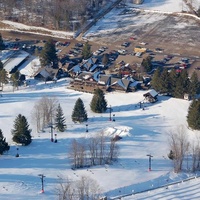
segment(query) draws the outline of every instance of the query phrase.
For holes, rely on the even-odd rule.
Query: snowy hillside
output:
[[[33,85],[26,88],[23,87],[13,93],[12,90],[4,92],[0,100],[1,117],[0,126],[11,147],[10,151],[1,157],[0,172],[0,197],[5,200],[16,199],[24,200],[26,199],[35,200],[40,198],[45,200],[56,199],[55,190],[59,181],[58,177],[61,176],[75,180],[84,175],[88,176],[96,180],[101,187],[104,194],[113,197],[133,192],[138,192],[160,186],[192,176],[192,174],[182,174],[178,175],[173,173],[172,163],[167,157],[169,150],[167,140],[167,133],[181,124],[186,126],[186,121],[187,109],[189,105],[188,101],[159,96],[159,101],[154,104],[145,103],[145,110],[140,109],[138,103],[144,100],[144,91],[140,91],[133,93],[112,93],[106,94],[107,104],[112,106],[116,121],[109,121],[109,112],[101,114],[96,114],[91,112],[89,106],[93,94],[77,92],[65,88],[69,81],[61,80],[57,83],[53,83]],[[120,147],[120,154],[118,162],[111,165],[91,167],[90,170],[84,169],[73,171],[68,158],[68,154],[71,141],[75,138],[84,138],[101,131],[103,131],[111,136],[118,134],[123,138],[117,143]],[[54,143],[50,142],[50,130],[40,134],[36,133],[34,124],[31,119],[31,114],[33,109],[34,103],[44,95],[53,96],[57,97],[64,111],[67,121],[67,131],[63,133],[57,133],[58,143]],[[16,146],[12,143],[10,130],[11,131],[15,117],[20,113],[26,116],[31,126],[32,130],[33,142],[28,147],[19,147],[20,158],[16,158]],[[85,133],[85,124],[74,124],[71,120],[71,115],[75,101],[80,97],[83,101],[89,116],[88,125],[89,132]],[[40,178],[38,174],[45,174],[45,193],[40,195],[41,183]],[[147,154],[153,155],[152,162],[152,171],[148,172],[148,159]],[[164,194],[163,191],[155,193],[155,200],[161,192]],[[188,130],[192,135],[192,132]],[[149,195],[149,193],[143,195]]]

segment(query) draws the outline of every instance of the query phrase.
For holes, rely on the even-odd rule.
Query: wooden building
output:
[[[145,97],[145,101],[146,100],[151,103],[153,103],[157,101],[158,99],[157,100],[158,93],[154,90],[153,89],[143,95]]]

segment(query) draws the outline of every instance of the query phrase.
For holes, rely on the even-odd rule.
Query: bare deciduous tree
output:
[[[200,168],[200,135],[196,135],[195,141],[192,142],[191,149],[192,165],[192,171],[194,172]]]
[[[36,124],[36,128],[38,132],[42,130],[47,126],[52,125],[54,117],[55,117],[56,109],[58,106],[58,100],[54,97],[49,97],[45,96],[40,99],[40,100],[35,103],[32,113],[32,118],[35,124]]]
[[[59,185],[56,189],[56,192],[58,196],[58,200],[74,200],[75,198],[74,190],[73,187],[72,183],[68,178],[65,180],[59,177]]]
[[[76,169],[76,168],[92,166],[97,165],[108,164],[117,159],[119,154],[119,150],[116,141],[112,140],[111,141],[109,137],[107,137],[102,133],[100,133],[93,137],[79,141],[75,140],[72,142],[71,151],[69,155],[70,160],[71,158],[72,168]]]
[[[184,158],[189,147],[189,144],[187,136],[186,128],[184,126],[180,126],[175,130],[170,132],[169,135],[169,144],[170,148],[172,151],[174,156],[173,160],[174,164],[174,171],[177,173],[181,171],[182,170],[182,166]]]
[[[100,195],[100,188],[96,181],[88,177],[84,176],[83,175],[79,181],[77,181],[76,185],[76,189],[75,189],[77,192],[78,198],[76,199],[85,200],[98,200]]]
[[[80,180],[75,181],[71,181],[68,179],[65,180],[61,179],[59,181],[59,185],[56,192],[59,198],[59,200],[98,200],[101,194],[101,190],[99,185],[98,184],[94,179],[84,176],[83,175],[80,179]]]

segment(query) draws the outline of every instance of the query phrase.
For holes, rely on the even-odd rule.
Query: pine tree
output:
[[[72,121],[76,123],[77,122],[81,123],[82,122],[87,121],[88,117],[87,119],[87,114],[82,100],[80,99],[82,98],[78,98],[76,102],[73,110],[72,114],[71,118],[72,116]]]
[[[8,77],[7,73],[5,69],[1,69],[3,70],[0,70],[0,85],[3,92],[3,85],[8,83]]]
[[[176,82],[178,77],[177,73],[175,69],[172,69],[170,73],[169,72],[170,85],[170,89],[169,93],[173,96],[174,96],[176,86]]]
[[[1,60],[0,61],[0,72],[3,68],[3,64]]]
[[[193,100],[188,110],[187,120],[188,124],[189,127],[195,130],[200,130],[200,116],[199,118],[200,114],[200,100],[194,99],[196,100]]]
[[[164,69],[162,73],[161,73],[159,85],[160,85],[160,93],[165,94],[163,93],[169,94],[170,90],[170,81],[169,74],[167,69]]]
[[[92,53],[91,52],[91,47],[88,42],[86,42],[83,48],[82,53],[83,59],[87,59],[91,57]]]
[[[31,136],[31,131],[33,130],[29,129],[29,125],[27,121],[26,117],[20,114],[16,117],[16,118],[14,122],[14,129],[11,130],[11,132],[13,136],[13,138],[12,138],[14,142],[27,146],[25,145],[29,145],[32,141]]]
[[[57,110],[56,111],[55,125],[58,130],[58,131],[63,132],[65,131],[66,126],[65,119],[62,108],[61,107],[59,103]]]
[[[161,69],[159,68],[157,68],[153,75],[151,82],[151,84],[154,89],[159,92],[160,91],[160,87],[159,83],[160,83]]]
[[[0,130],[0,154],[2,155],[4,152],[9,150],[10,148],[10,147],[6,141],[6,138],[4,138],[1,128]]]
[[[192,76],[191,76],[189,88],[189,93],[193,99],[195,96],[195,95],[199,94],[200,90],[200,84],[198,80],[198,77],[196,72],[193,72]]]
[[[151,61],[153,59],[149,56],[145,57],[147,58],[144,58],[141,64],[145,69],[146,72],[150,72],[153,68]]]
[[[176,87],[174,93],[175,97],[178,98],[183,98],[185,93],[189,93],[189,81],[188,74],[186,70],[183,70],[178,77],[176,83]]]
[[[5,49],[5,45],[4,45],[1,33],[0,34],[0,50],[4,50]]]
[[[47,41],[44,46],[43,50],[41,51],[40,58],[41,65],[44,67],[47,66],[51,66],[56,69],[57,67],[58,69],[58,58],[56,52],[55,44],[53,40],[51,39]]]
[[[11,74],[11,79],[13,83],[13,92],[15,87],[16,88],[18,89],[19,83],[19,79],[20,75],[19,71],[15,71],[17,72]]]
[[[105,99],[104,92],[100,89],[99,88],[95,90],[92,100],[90,104],[90,107],[93,112],[98,113],[102,113],[106,111],[107,109],[107,103]]]

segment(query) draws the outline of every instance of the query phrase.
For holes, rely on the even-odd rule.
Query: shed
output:
[[[148,102],[153,103],[157,101],[158,99],[157,100],[158,93],[154,90],[150,90],[150,91],[146,93],[143,95],[147,101],[150,101]]]

